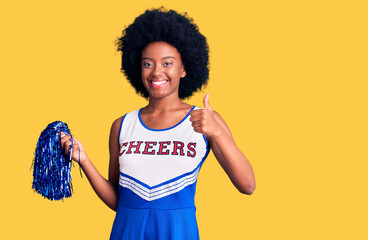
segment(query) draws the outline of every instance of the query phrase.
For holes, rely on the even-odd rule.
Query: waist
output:
[[[143,193],[127,187],[119,186],[118,205],[129,208],[142,209],[172,209],[191,208],[195,207],[194,199],[195,189],[195,183],[185,187],[179,191],[175,192],[169,192],[171,191],[157,193],[147,194]]]

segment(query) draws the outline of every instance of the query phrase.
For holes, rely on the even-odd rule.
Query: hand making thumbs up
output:
[[[215,113],[209,103],[209,94],[207,93],[204,97],[203,101],[204,107],[205,108],[201,109],[193,110],[190,114],[190,120],[195,131],[199,133],[203,134],[207,137],[210,137],[214,135],[221,128],[220,126],[215,119]]]

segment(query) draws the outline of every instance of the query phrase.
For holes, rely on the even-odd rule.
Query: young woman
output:
[[[146,11],[124,30],[123,35],[118,42],[118,48],[122,53],[122,69],[137,93],[149,100],[148,105],[139,110],[128,113],[114,121],[111,128],[109,145],[110,153],[109,175],[108,180],[101,176],[87,156],[82,144],[75,139],[73,159],[78,162],[80,150],[80,164],[96,193],[109,207],[117,212],[111,234],[111,239],[199,239],[195,211],[194,198],[197,176],[203,162],[211,149],[219,162],[235,186],[241,193],[252,194],[255,188],[255,179],[251,165],[235,144],[228,126],[218,113],[213,110],[209,103],[207,94],[203,99],[204,109],[186,104],[181,100],[190,96],[208,82],[208,48],[206,40],[191,19],[174,11],[161,8]],[[63,136],[62,140],[63,152],[67,155],[70,144],[70,136]]]

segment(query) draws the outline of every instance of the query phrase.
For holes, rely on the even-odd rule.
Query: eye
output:
[[[143,67],[148,68],[152,66],[152,64],[147,62],[144,62],[143,65]]]
[[[166,62],[162,65],[167,66],[173,65],[172,64],[172,62]]]

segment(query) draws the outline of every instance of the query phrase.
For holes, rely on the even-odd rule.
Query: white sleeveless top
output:
[[[193,107],[190,111],[178,124],[166,129],[151,129],[144,124],[141,118],[141,109],[129,113],[124,116],[121,125],[119,135],[120,154],[119,158],[120,170],[119,186],[129,189],[140,197],[147,201],[152,201],[178,192],[188,186],[196,182],[199,171],[202,164],[208,154],[209,150],[208,144],[204,135],[194,131],[189,118],[190,112],[199,107]]]

